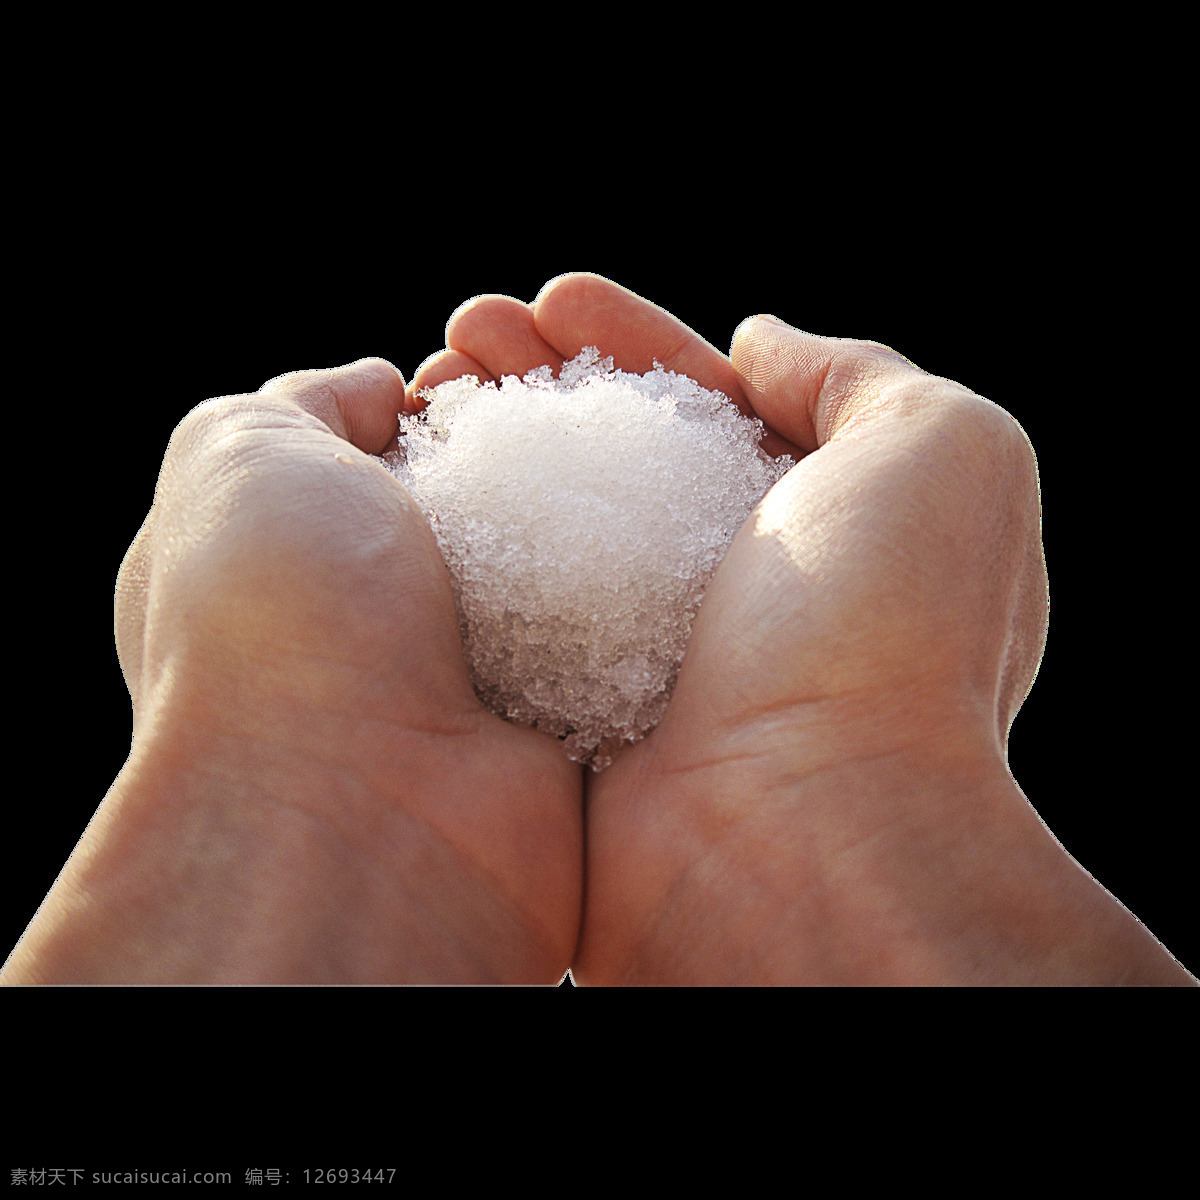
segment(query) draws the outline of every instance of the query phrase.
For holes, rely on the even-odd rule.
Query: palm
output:
[[[457,940],[469,944],[473,913],[481,945],[463,951],[501,978],[551,981],[569,966],[578,928],[582,881],[580,773],[553,739],[508,724],[482,710],[469,685],[449,581],[427,522],[398,483],[375,458],[402,402],[401,384],[366,395],[336,396],[326,387],[299,389],[284,387],[195,415],[177,433],[154,512],[123,566],[118,592],[119,649],[135,703],[135,731],[152,727],[166,669],[190,692],[181,698],[213,744],[252,730],[256,745],[298,743],[297,773],[333,781],[317,794],[291,789],[332,838],[368,846],[359,870],[392,872],[419,905],[435,910],[447,898],[466,917]],[[179,567],[163,570],[165,546]],[[396,913],[397,937],[403,937],[404,916]]]
[[[557,370],[585,345],[596,344],[624,370],[645,372],[657,361],[731,397],[743,411],[750,412],[731,361],[661,310],[601,278],[576,276],[559,281],[530,306],[504,296],[481,296],[456,314],[448,327],[448,348],[425,363],[409,388],[407,408],[413,412],[421,406],[420,389],[470,372],[485,380],[521,374],[544,364]],[[786,603],[764,608],[755,599],[780,585],[778,566],[771,548],[748,529],[737,539],[710,591],[695,630],[667,726],[683,719],[686,729],[680,744],[712,745],[709,737],[699,738],[705,710],[722,721],[742,704],[763,704],[767,688],[784,690],[770,702],[786,703],[788,687],[801,685],[806,671],[780,676],[780,657],[796,661],[793,645],[781,656],[781,643],[792,635],[792,608],[805,600],[794,593]],[[803,456],[794,443],[769,430],[763,444],[770,452]],[[776,489],[794,488],[794,471]],[[626,751],[636,760],[639,750]]]
[[[1006,732],[1036,672],[1045,636],[1046,588],[1035,463],[1026,439],[1007,414],[950,382],[917,371],[884,347],[816,338],[757,322],[740,330],[728,359],[662,310],[602,278],[566,275],[527,306],[505,297],[482,297],[454,315],[446,351],[426,363],[407,402],[415,410],[417,388],[468,372],[492,378],[570,359],[595,344],[624,370],[645,372],[655,360],[725,394],[767,423],[766,450],[799,459],[738,535],[707,592],[668,711],[655,730],[587,784],[587,898],[575,970],[581,982],[762,983],[1097,982],[1141,972],[1144,980],[1179,981],[1180,974],[1141,927],[1062,853],[1006,771]]]
[[[635,806],[628,801],[660,767],[664,753],[674,754],[672,770],[710,765],[714,755],[736,754],[735,747],[717,749],[712,734],[731,708],[732,691],[755,695],[759,675],[769,679],[777,659],[771,655],[772,642],[787,627],[787,614],[776,611],[774,626],[756,612],[747,626],[737,596],[747,571],[767,585],[771,567],[752,540],[740,539],[734,549],[748,561],[734,571],[731,588],[711,590],[693,637],[682,676],[666,719],[647,740],[626,751],[608,771],[588,778],[588,841],[589,911],[582,948],[585,967],[590,953],[608,942],[607,916],[615,928],[638,925],[640,910],[651,908],[684,868],[693,846],[687,836],[679,836],[690,818],[676,791],[662,793],[657,804]],[[605,280],[570,276],[545,292],[533,306],[502,296],[482,296],[458,312],[448,325],[448,349],[426,361],[409,388],[407,410],[419,410],[421,389],[466,374],[497,380],[547,364],[556,370],[587,345],[596,345],[622,369],[644,373],[657,361],[733,398],[747,409],[731,362],[672,318]],[[775,453],[799,453],[793,444],[773,433],[763,443]],[[730,646],[736,659],[730,670]]]
[[[658,924],[671,925],[683,960],[703,962],[706,956],[686,939],[725,937],[714,953],[738,976],[728,940],[761,945],[794,901],[789,892],[756,901],[723,884],[755,875],[743,856],[756,851],[785,877],[819,839],[850,841],[887,817],[879,807],[850,828],[842,816],[822,830],[799,817],[795,799],[797,780],[840,780],[840,795],[865,763],[902,753],[949,756],[989,772],[1003,759],[1001,743],[1041,653],[1038,598],[1045,593],[1036,512],[1022,512],[1006,541],[1018,561],[995,568],[998,541],[963,546],[981,528],[973,511],[962,520],[913,520],[913,511],[936,514],[946,507],[920,453],[898,452],[867,430],[827,446],[812,427],[816,412],[766,411],[759,395],[750,398],[733,363],[669,315],[605,280],[578,275],[558,281],[529,309],[498,297],[479,300],[451,322],[448,354],[429,365],[429,384],[485,361],[492,377],[547,362],[555,366],[594,343],[622,369],[645,372],[656,360],[724,394],[769,424],[764,447],[801,460],[772,491],[736,539],[706,594],[668,712],[656,730],[588,784],[588,900],[578,969],[584,979],[619,978]],[[981,580],[984,592],[998,576],[1025,577],[1024,599],[1010,612],[1015,589],[968,595]],[[1021,651],[1008,661],[1013,624],[1028,626]],[[932,431],[934,454],[941,457],[946,430]],[[502,348],[516,345],[523,350],[504,366]],[[972,570],[971,551],[989,561]],[[745,824],[751,798],[755,822]]]
[[[726,358],[665,312],[597,276],[564,276],[530,304],[482,296],[451,319],[446,350],[426,361],[409,390],[386,363],[282,378],[255,395],[203,406],[176,431],[151,513],[117,579],[118,650],[135,704],[135,741],[129,762],[5,971],[18,981],[549,981],[573,964],[583,981],[768,982],[1097,979],[1096,945],[1117,946],[1104,969],[1163,978],[1160,947],[1062,854],[1006,774],[1004,739],[1041,657],[1046,595],[1033,456],[1006,414],[953,385],[902,369],[885,353],[752,325]],[[470,688],[448,576],[425,517],[376,458],[395,436],[397,409],[418,410],[420,388],[469,373],[493,379],[570,359],[595,344],[625,370],[646,372],[656,359],[765,419],[765,449],[799,458],[738,535],[707,592],[667,715],[653,732],[586,785],[587,898],[583,902],[585,782],[555,741],[484,712]]]

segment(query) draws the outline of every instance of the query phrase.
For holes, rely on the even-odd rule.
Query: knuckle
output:
[[[265,416],[269,408],[277,424],[282,411],[278,399],[271,401],[259,396],[231,395],[206,400],[188,412],[172,432],[164,457],[156,493],[156,503],[162,502],[168,494],[183,497],[229,487],[239,476],[237,463],[274,443],[275,437]]]
[[[954,400],[954,412],[964,437],[974,441],[994,455],[1000,453],[1015,463],[1024,461],[1031,465],[1037,463],[1033,448],[1025,431],[1009,412],[993,402],[963,389]]]
[[[1002,493],[1037,501],[1039,495],[1038,468],[1034,448],[1024,429],[1006,409],[949,379],[923,374],[887,379],[874,411],[880,416],[911,420],[928,452],[947,465],[956,464],[955,477],[960,473],[991,494]]]
[[[969,476],[990,495],[1018,510],[1034,511],[1040,507],[1040,488],[1037,458],[1030,439],[1014,417],[999,405],[969,392],[960,390],[947,403],[946,429]]]
[[[829,368],[825,378],[825,387],[839,394],[876,393],[884,389],[919,389],[928,378],[899,353],[879,343],[860,341],[840,341],[829,358]]]
[[[229,396],[207,400],[191,409],[176,425],[169,438],[160,473],[158,493],[160,499],[166,485],[187,472],[189,466],[206,445],[213,441],[219,429],[229,424],[233,414]]]
[[[287,373],[273,379],[259,389],[258,395],[278,397],[302,405],[312,402],[322,403],[335,400],[334,372],[328,369],[311,369]]]
[[[191,409],[175,427],[168,445],[168,455],[178,456],[184,452],[192,450],[237,425],[242,418],[248,401],[247,396],[224,396],[207,400]]]

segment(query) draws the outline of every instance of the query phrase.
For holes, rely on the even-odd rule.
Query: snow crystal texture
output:
[[[426,410],[400,419],[400,450],[385,461],[430,520],[452,580],[472,683],[481,701],[495,713],[561,738],[570,757],[603,770],[617,746],[646,736],[666,710],[703,595],[726,549],[759,500],[793,463],[787,456],[774,461],[759,449],[762,422],[742,415],[729,399],[661,366],[644,375],[623,372],[589,346],[555,378],[549,367],[483,384],[472,375],[425,390]]]

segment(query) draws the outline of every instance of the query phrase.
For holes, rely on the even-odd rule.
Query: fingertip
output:
[[[542,285],[537,294],[532,302],[532,306],[535,310],[544,297],[562,281],[570,277],[570,273],[562,273],[552,278]]]
[[[523,377],[530,371],[548,365],[555,373],[562,368],[563,356],[538,333],[534,312],[528,304],[504,294],[484,294],[458,309],[447,325],[446,342],[449,354],[457,353],[481,365],[491,378],[499,379],[507,375]]]
[[[746,318],[736,327],[731,344],[731,356],[733,346],[750,338],[764,336],[771,333],[778,334],[788,334],[798,338],[814,339],[819,336],[802,330],[769,313],[761,313]]]
[[[405,383],[401,372],[388,360],[373,356],[359,359],[338,367],[285,373],[270,380],[260,388],[260,392],[283,395],[304,410],[324,421],[333,431],[367,453],[378,453],[394,435],[405,396]]]
[[[796,333],[804,333],[802,331],[772,314],[766,313],[762,313],[751,319],[760,322]]]
[[[405,415],[413,415],[423,410],[427,405],[421,394],[426,388],[433,388],[443,383],[468,376],[475,376],[482,383],[492,381],[495,377],[473,357],[460,351],[445,349],[429,356],[420,364],[405,392],[403,407],[400,411]]]
[[[359,359],[339,369],[336,374],[345,380],[344,387],[337,387],[350,441],[364,451],[374,454],[381,453],[395,435],[399,416],[405,403],[406,387],[403,375],[397,367],[385,358],[371,356]]]
[[[745,355],[747,348],[754,345],[765,338],[770,332],[788,328],[774,318],[766,314],[751,315],[742,320],[735,329],[730,343],[729,356],[736,368],[739,357]]]
[[[375,356],[369,356],[354,361],[338,369],[361,375],[368,379],[377,378],[379,382],[393,386],[398,378],[401,388],[404,384],[404,377],[398,368],[388,360]]]
[[[445,332],[445,342],[448,347],[453,347],[454,330],[470,319],[471,314],[480,308],[496,302],[519,304],[523,303],[509,296],[498,293],[482,293],[471,297],[458,305],[452,312],[446,323]]]
[[[352,440],[362,439],[368,444],[377,441],[382,431],[402,410],[406,393],[406,383],[402,372],[388,360],[372,356],[362,358],[337,368],[333,373],[338,387],[348,402],[344,407],[351,429]]]
[[[759,417],[806,453],[817,448],[818,440],[812,422],[812,407],[824,381],[823,363],[828,357],[821,349],[824,339],[803,332],[772,315],[763,313],[746,318],[736,328],[731,344],[730,359],[750,404]]]
[[[754,408],[764,421],[809,452],[830,437],[846,414],[862,409],[885,387],[912,370],[923,373],[902,354],[881,343],[816,335],[798,329],[769,314],[760,314],[742,321],[735,332],[730,351],[731,361]]]
[[[386,359],[373,356],[362,358],[337,367],[309,369],[283,373],[268,380],[258,390],[265,393],[297,390],[336,378],[342,382],[354,382],[358,384],[376,384],[387,388],[404,387],[404,380],[400,371]]]
[[[572,271],[559,274],[545,283],[539,291],[533,302],[534,309],[543,301],[545,297],[565,284],[579,284],[591,282],[598,282],[611,285],[612,281],[591,272]]]

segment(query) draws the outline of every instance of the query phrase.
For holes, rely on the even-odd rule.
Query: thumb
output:
[[[761,315],[745,319],[735,332],[729,355],[748,402],[766,425],[809,452],[828,442],[850,418],[874,408],[884,393],[909,380],[928,376],[897,352],[877,343],[818,336],[795,329],[772,316]]]
[[[334,432],[368,454],[378,455],[395,440],[399,413],[403,407],[405,382],[399,370],[382,358],[364,358],[341,367],[293,372],[273,378],[259,389],[259,393],[289,399],[307,413],[320,419]]]

